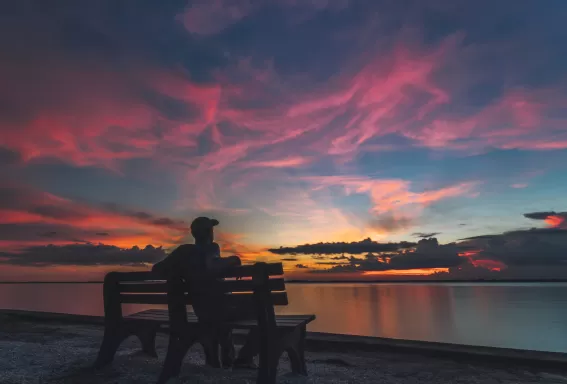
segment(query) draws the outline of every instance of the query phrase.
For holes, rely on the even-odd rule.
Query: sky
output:
[[[109,270],[143,270],[179,244],[192,241],[187,228],[193,217],[204,215],[220,220],[216,237],[225,255],[238,254],[246,262],[283,261],[287,278],[311,280],[401,278],[555,278],[567,276],[567,47],[567,2],[560,0],[476,0],[334,0],[64,1],[52,2],[21,0],[0,3],[0,229],[0,280],[98,280]]]

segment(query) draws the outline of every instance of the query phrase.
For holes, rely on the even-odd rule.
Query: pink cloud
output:
[[[159,113],[146,103],[142,103],[122,75],[106,68],[86,64],[81,67],[73,67],[62,59],[61,63],[44,65],[38,79],[27,79],[30,64],[13,62],[9,64],[0,65],[0,80],[5,86],[3,93],[10,89],[14,92],[10,95],[11,103],[26,111],[26,118],[13,120],[4,119],[0,120],[0,127],[3,137],[2,144],[20,152],[26,161],[44,158],[54,158],[77,165],[100,165],[111,167],[119,160],[151,156],[158,144],[158,140],[151,132],[151,127],[159,117]]]
[[[406,136],[418,141],[423,145],[434,148],[498,147],[504,149],[550,150],[567,148],[567,137],[564,131],[565,119],[556,113],[567,105],[567,100],[549,91],[511,90],[500,99],[484,108],[474,115],[454,118],[437,118],[430,124],[417,129],[404,131]],[[468,144],[458,143],[464,139],[469,140]]]
[[[242,165],[246,168],[249,167],[281,168],[291,168],[300,167],[310,162],[309,158],[301,156],[290,156],[279,159],[267,160],[261,160],[253,162],[248,162]]]
[[[428,190],[420,192],[414,192],[410,190],[411,182],[405,180],[395,179],[388,179],[382,180],[356,176],[319,176],[303,178],[313,184],[315,189],[327,188],[337,186],[343,188],[346,195],[357,194],[367,194],[371,199],[373,205],[371,210],[376,214],[382,214],[410,207],[418,211],[420,208],[425,207],[433,203],[444,199],[461,196],[472,196],[473,188],[477,184],[472,182],[459,184],[434,190]]]

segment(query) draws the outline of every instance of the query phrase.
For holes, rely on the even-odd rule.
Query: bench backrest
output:
[[[121,304],[125,303],[134,304],[158,304],[171,305],[173,296],[178,304],[180,299],[185,305],[192,305],[191,297],[187,291],[187,285],[164,281],[159,279],[151,272],[110,272],[105,277],[103,290],[104,292],[105,318],[122,318]],[[288,300],[283,277],[275,277],[283,275],[283,267],[281,263],[258,263],[254,265],[239,266],[224,270],[218,276],[219,278],[230,279],[220,282],[226,295],[226,303],[242,306],[257,306],[260,296],[266,305],[288,305]],[[236,281],[235,278],[243,278]]]

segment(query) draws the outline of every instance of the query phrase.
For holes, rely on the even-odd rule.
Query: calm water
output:
[[[314,331],[479,345],[563,352],[567,352],[567,283],[470,284],[466,283],[449,284],[287,284],[291,303],[279,313],[316,313],[317,319],[308,329]],[[45,284],[13,285],[0,285],[0,307],[5,308],[93,315],[103,315],[102,286],[97,284]],[[153,306],[124,305],[124,312],[129,313]]]

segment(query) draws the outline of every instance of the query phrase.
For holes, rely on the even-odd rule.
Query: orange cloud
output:
[[[378,271],[370,271],[361,273],[366,276],[424,276],[442,272],[448,272],[448,268],[430,268],[426,269],[418,269],[400,270]]]
[[[545,219],[545,223],[552,227],[557,228],[561,227],[564,222],[566,221],[566,218],[562,216],[552,215],[550,215]]]

